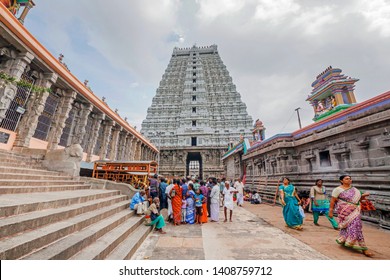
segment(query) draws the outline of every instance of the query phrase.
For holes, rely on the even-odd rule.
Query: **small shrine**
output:
[[[342,70],[337,68],[333,68],[330,65],[325,71],[318,75],[316,79],[312,84],[313,90],[306,100],[313,106],[314,112],[314,121],[319,121],[335,113],[348,108],[356,104],[356,99],[354,93],[355,83],[359,80],[341,74]]]
[[[34,1],[32,0],[0,0],[0,4],[1,2],[10,12],[16,16],[16,15],[21,7],[25,7],[24,8],[18,20],[23,24],[26,17],[30,9],[34,7],[35,5]]]
[[[257,142],[259,141],[263,141],[265,138],[265,128],[262,122],[258,119],[257,119],[254,125],[254,129],[252,130],[253,140],[253,141]]]

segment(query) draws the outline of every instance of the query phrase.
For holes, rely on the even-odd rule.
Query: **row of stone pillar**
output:
[[[83,103],[77,100],[77,92],[70,90],[57,89],[55,94],[61,96],[55,114],[51,121],[51,126],[46,139],[48,143],[47,150],[54,150],[58,148],[68,118],[72,109],[75,110],[74,117],[72,121],[71,131],[65,145],[80,144],[87,155],[87,161],[91,161],[99,136],[101,141],[97,156],[101,159],[118,160],[155,160],[157,156],[157,152],[153,150],[138,138],[113,121],[107,118],[104,113],[97,112],[93,112],[93,105],[89,103]],[[38,92],[32,91],[27,101],[25,111],[16,129],[17,135],[14,144],[14,148],[29,148],[31,140],[38,126],[38,120],[44,111],[47,99],[50,94],[48,91]],[[26,52],[15,57],[9,67],[8,75],[19,80],[34,58],[33,54]],[[11,102],[15,97],[18,88],[13,84],[5,84],[3,83],[0,88],[0,122],[4,119]],[[56,84],[58,76],[56,73],[38,73],[35,85],[44,88],[51,88]],[[86,131],[88,120],[93,122],[88,131]],[[98,135],[101,130],[103,135]]]

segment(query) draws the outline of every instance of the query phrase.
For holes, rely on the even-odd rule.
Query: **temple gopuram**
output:
[[[324,179],[324,185],[330,190],[340,185],[338,179],[340,175],[349,174],[353,180],[353,185],[362,191],[370,191],[370,199],[375,203],[376,211],[364,212],[363,219],[378,224],[383,228],[390,229],[390,91],[357,104],[354,93],[354,83],[359,80],[341,75],[341,70],[329,67],[320,74],[312,84],[313,90],[307,99],[313,107],[315,114],[315,122],[309,125],[291,133],[278,134],[265,139],[254,140],[246,152],[234,146],[223,157],[224,165],[228,178],[245,177],[246,181],[246,187],[257,191],[261,194],[263,201],[273,204],[277,203],[277,181],[284,176],[288,176],[300,192],[308,191],[315,183],[315,179]]]
[[[151,105],[148,109],[146,118],[143,122],[141,132],[153,142],[161,150],[160,167],[160,173],[165,176],[188,176],[206,178],[210,176],[218,177],[223,176],[224,170],[221,159],[226,150],[228,144],[238,141],[241,136],[246,137],[250,136],[253,121],[246,111],[246,105],[241,101],[241,97],[234,84],[220,56],[216,45],[198,47],[194,45],[190,48],[174,48],[171,59],[161,81]]]

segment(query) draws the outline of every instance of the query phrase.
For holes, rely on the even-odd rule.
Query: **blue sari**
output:
[[[187,204],[186,217],[186,223],[190,224],[194,224],[195,222],[195,194],[193,190],[189,190],[187,193],[188,197],[186,199]]]
[[[281,185],[279,187],[279,191],[283,191],[284,193],[284,201],[286,204],[283,208],[283,215],[285,222],[286,223],[288,227],[295,228],[301,228],[302,222],[303,224],[303,219],[299,211],[299,207],[297,198],[295,196],[295,187],[291,184],[287,186]]]

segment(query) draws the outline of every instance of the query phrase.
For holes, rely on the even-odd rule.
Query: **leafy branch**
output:
[[[0,71],[0,79],[3,80],[7,83],[9,83],[18,86],[18,87],[31,88],[32,91],[38,93],[43,94],[41,93],[47,92],[51,93],[52,92],[51,88],[47,88],[33,85],[33,84],[27,81],[23,80],[18,80],[14,77],[10,76],[9,75],[5,73]]]

